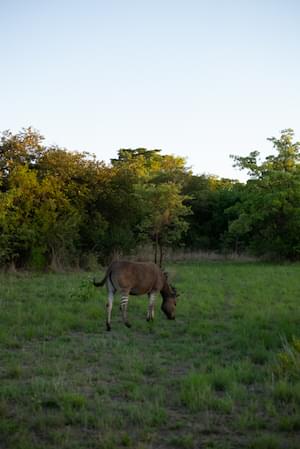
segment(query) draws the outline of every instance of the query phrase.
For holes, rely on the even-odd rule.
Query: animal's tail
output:
[[[102,287],[105,283],[107,279],[108,275],[108,271],[105,275],[105,276],[102,280],[98,282],[94,279],[93,281],[93,285],[96,287]]]

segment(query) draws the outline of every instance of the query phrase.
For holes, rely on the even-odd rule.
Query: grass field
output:
[[[105,289],[96,289],[90,284],[91,275],[84,273],[58,275],[50,274],[0,275],[0,449],[87,448],[110,449],[128,448],[143,449],[177,448],[188,449],[199,448],[300,449],[300,265],[278,265],[219,263],[172,264],[169,268],[173,282],[181,293],[175,322],[166,320],[160,310],[160,300],[157,301],[155,322],[146,323],[147,297],[130,297],[129,312],[132,328],[128,329],[122,324],[118,301],[114,305],[111,333],[105,330]]]

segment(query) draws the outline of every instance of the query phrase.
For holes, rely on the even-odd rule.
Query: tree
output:
[[[0,257],[2,264],[9,265],[12,269],[16,266],[23,266],[27,263],[32,264],[36,268],[44,268],[48,263],[52,269],[57,270],[68,264],[74,255],[78,236],[80,217],[76,209],[70,203],[62,189],[60,180],[51,176],[39,180],[36,171],[30,169],[26,166],[16,166],[11,173],[7,192],[0,193]]]
[[[119,150],[119,158],[112,160],[113,169],[115,169],[120,185],[118,190],[122,192],[122,187],[127,186],[126,193],[119,198],[123,205],[121,209],[130,221],[130,229],[125,236],[132,236],[135,248],[137,243],[152,242],[154,247],[154,260],[158,263],[158,251],[160,251],[160,265],[163,258],[163,247],[177,244],[188,226],[184,218],[189,212],[189,208],[183,204],[186,198],[181,192],[183,179],[189,175],[183,158],[161,155],[159,150],[147,150],[143,148],[133,150],[125,149]],[[126,229],[123,224],[122,229]]]
[[[9,178],[16,166],[26,166],[30,168],[34,168],[45,151],[45,148],[42,144],[44,137],[37,131],[30,128],[24,128],[19,133],[15,134],[8,130],[3,132],[0,141],[0,180],[1,178],[0,189],[5,192],[8,188]]]
[[[152,182],[156,181],[157,183],[170,181],[175,182],[182,182],[183,178],[188,173],[188,169],[185,166],[185,159],[181,157],[177,157],[170,155],[162,155],[160,149],[149,150],[142,148],[135,149],[120,149],[118,155],[118,159],[111,159],[112,167],[120,167],[124,170],[131,173],[135,176],[147,181],[151,180]]]
[[[300,250],[300,142],[293,143],[294,133],[292,129],[282,130],[280,138],[274,137],[267,139],[272,142],[276,153],[267,157],[264,162],[259,162],[259,152],[253,152],[247,157],[234,156],[235,165],[242,169],[247,169],[250,176],[240,202],[233,207],[239,217],[231,222],[228,234],[246,242],[248,248],[259,254],[268,254],[272,256],[294,259],[299,258]]]
[[[184,205],[184,201],[187,197],[182,195],[180,186],[174,183],[165,183],[158,185],[150,184],[136,185],[136,193],[142,200],[144,215],[139,225],[140,234],[139,238],[142,242],[150,239],[154,247],[154,262],[158,263],[158,250],[159,252],[159,265],[162,266],[163,256],[163,249],[168,246],[173,246],[180,241],[183,233],[187,231],[188,227],[185,217],[190,213],[190,208]]]
[[[183,188],[184,194],[188,195],[189,199],[184,202],[191,208],[192,214],[187,217],[189,225],[189,232],[185,235],[184,239],[185,245],[193,250],[223,250],[224,236],[228,229],[229,215],[224,212],[237,202],[239,197],[239,183],[235,181],[227,179],[220,179],[214,176],[199,175],[199,176],[194,175],[187,178]]]
[[[98,235],[103,236],[103,229],[107,225],[99,212],[93,206],[101,186],[100,173],[107,172],[107,168],[88,153],[75,153],[56,147],[42,147],[43,136],[29,128],[15,135],[8,131],[3,133],[0,148],[0,172],[1,176],[0,187],[0,258],[2,263],[21,266],[29,264],[40,268],[49,264],[54,270],[64,266],[78,264],[83,251],[92,251],[99,241]]]
[[[50,147],[44,153],[39,162],[38,169],[39,177],[45,180],[50,178],[60,183],[59,190],[64,197],[68,209],[73,211],[69,219],[69,225],[74,222],[75,214],[78,228],[74,237],[74,242],[76,242],[76,251],[72,254],[76,253],[79,265],[81,259],[92,253],[98,254],[103,251],[105,245],[104,238],[108,228],[108,222],[104,215],[103,204],[107,195],[110,190],[109,186],[112,176],[111,170],[101,161],[97,161],[95,156],[87,152],[71,152],[58,147]]]
[[[35,208],[32,224],[35,231],[36,239],[34,247],[35,253],[44,256],[50,267],[53,271],[57,271],[67,266],[72,266],[77,265],[79,240],[79,233],[81,221],[81,211],[74,206],[63,190],[63,185],[61,180],[49,175],[40,181],[38,193],[38,207]]]
[[[20,264],[34,243],[35,239],[35,235],[32,223],[32,218],[37,206],[36,202],[37,200],[38,182],[35,173],[30,171],[26,166],[16,166],[10,170],[9,184],[7,184],[6,191],[0,193],[0,261],[2,265],[8,265],[13,271],[17,265]]]

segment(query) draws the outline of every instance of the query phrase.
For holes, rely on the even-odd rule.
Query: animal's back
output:
[[[160,291],[163,286],[163,274],[157,265],[153,263],[134,262],[126,261],[115,261],[110,266],[109,271],[109,275],[112,282],[117,289],[127,290],[129,293],[139,295],[151,292],[152,291]]]

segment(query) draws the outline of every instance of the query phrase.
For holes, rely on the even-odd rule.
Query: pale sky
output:
[[[300,139],[300,1],[296,0],[122,0],[0,0],[0,131],[7,129],[17,132],[23,127],[33,126],[46,137],[46,144],[56,144],[71,150],[90,151],[106,162],[116,156],[119,148],[159,148],[166,154],[184,156],[195,174],[214,174],[222,177],[241,178],[240,172],[233,168],[229,154],[247,155],[251,150],[260,150],[263,155],[272,153],[272,146],[265,138],[279,135],[281,130],[288,127],[295,129],[296,139]]]

